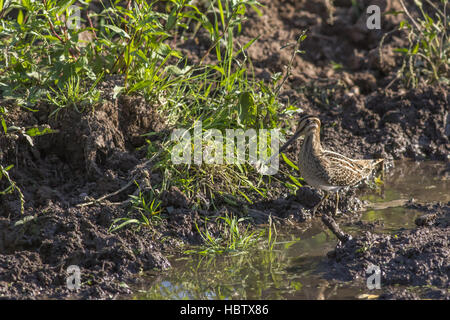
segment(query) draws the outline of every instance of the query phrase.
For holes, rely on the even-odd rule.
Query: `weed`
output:
[[[153,103],[171,128],[192,128],[197,121],[202,121],[203,130],[216,129],[223,132],[227,129],[270,129],[279,127],[284,107],[277,99],[284,83],[290,75],[295,55],[300,52],[299,47],[306,36],[304,31],[293,45],[293,53],[285,75],[275,74],[269,82],[255,80],[247,50],[258,38],[241,43],[236,36],[240,33],[248,10],[252,9],[259,13],[257,0],[220,0],[201,3],[187,0],[153,1],[136,0],[123,5],[119,1],[101,2],[102,8],[99,12],[90,12],[88,2],[44,0],[0,1],[0,95],[29,111],[38,111],[41,104],[51,105],[50,116],[56,116],[61,109],[69,108],[81,112],[90,112],[101,100],[98,84],[111,74],[123,75],[123,85],[114,88],[114,94],[141,95]],[[163,143],[153,142],[148,146],[148,158],[155,158],[153,169],[163,174],[163,184],[157,187],[161,192],[173,185],[178,187],[199,206],[216,208],[223,203],[240,207],[243,202],[252,203],[255,197],[267,197],[271,178],[264,179],[250,164],[205,164],[194,166],[173,164],[170,157],[173,146],[165,135]],[[171,46],[181,38],[194,37],[201,27],[210,36],[210,45],[197,63],[192,63]],[[73,4],[77,5],[80,11],[80,28],[70,28],[66,22]],[[291,175],[290,189],[298,188],[302,184]],[[1,107],[0,119],[4,132],[8,126]]]
[[[230,217],[229,214],[216,219],[221,235],[220,237],[214,237],[207,228],[207,221],[205,221],[205,230],[202,232],[196,223],[197,230],[203,240],[203,244],[200,248],[186,251],[185,253],[196,253],[201,255],[216,254],[221,254],[238,251],[242,252],[247,250],[257,243],[259,238],[265,233],[262,229],[259,233],[255,231],[251,232],[249,229],[251,225],[247,225],[243,230],[242,224],[245,219],[243,218]]]
[[[402,66],[399,72],[399,76],[404,74],[404,79],[407,85],[415,88],[421,80],[427,83],[439,83],[450,84],[450,41],[449,37],[450,27],[450,17],[447,11],[448,0],[440,0],[441,6],[439,6],[430,1],[426,0],[425,1],[434,13],[431,17],[424,9],[423,1],[414,0],[416,7],[420,13],[420,17],[413,17],[405,5],[403,0],[399,0],[408,19],[404,20],[400,23],[399,29],[406,30],[409,43],[408,48],[398,48],[394,51],[400,52],[404,57]]]
[[[136,183],[139,191],[138,195],[130,195],[131,209],[131,213],[138,216],[135,218],[127,217],[115,219],[109,229],[109,232],[114,232],[122,228],[127,225],[132,224],[136,225],[137,229],[139,229],[142,227],[150,227],[162,219],[161,214],[161,209],[160,207],[161,203],[156,195],[155,191],[151,189],[147,192],[143,192],[138,184]]]
[[[9,184],[9,186],[0,192],[0,195],[4,195],[10,193],[12,193],[16,191],[19,195],[21,209],[20,207],[20,210],[22,214],[24,211],[24,202],[25,204],[24,196],[21,190],[17,185],[10,177],[8,171],[14,166],[12,165],[11,165],[5,168],[0,163],[0,179],[1,181],[3,177],[5,177]]]
[[[277,236],[277,230],[275,225],[273,222],[272,216],[269,216],[269,218],[268,235],[267,245],[270,251],[272,251],[276,242]],[[273,227],[273,232],[272,230]]]

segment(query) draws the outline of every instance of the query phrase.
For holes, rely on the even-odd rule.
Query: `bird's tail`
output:
[[[373,167],[380,163],[384,161],[386,159],[380,158],[378,159],[374,159],[372,163],[372,165]]]

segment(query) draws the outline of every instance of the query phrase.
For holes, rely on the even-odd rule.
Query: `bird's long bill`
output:
[[[279,148],[278,152],[271,156],[266,162],[267,163],[271,163],[273,159],[279,155],[281,153],[294,141],[300,136],[301,130],[299,130],[289,139],[288,140],[281,148]]]

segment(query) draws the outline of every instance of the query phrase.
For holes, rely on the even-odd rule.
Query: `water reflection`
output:
[[[373,202],[386,202],[401,199],[409,199],[413,198],[419,202],[424,202],[439,201],[446,202],[450,201],[450,163],[434,161],[419,162],[407,161],[397,161],[394,168],[385,178],[385,183],[386,189],[383,197],[377,194],[367,195],[366,198]]]
[[[252,299],[264,297],[275,299],[280,299],[284,290],[280,290],[284,282],[284,278],[289,261],[286,256],[287,252],[280,250],[269,251],[265,250],[257,250],[244,254],[215,257],[195,256],[189,261],[175,260],[173,264],[175,272],[169,271],[162,282],[157,280],[149,290],[142,294],[137,298],[148,299]]]
[[[148,282],[136,297],[138,299],[354,299],[364,293],[373,293],[355,283],[331,283],[322,278],[315,268],[336,245],[336,238],[317,221],[312,221],[307,230],[287,229],[280,233],[273,250],[266,250],[267,246],[248,253],[213,257],[189,256],[174,258],[172,262],[173,268],[167,272],[147,275]],[[404,204],[412,197],[420,202],[441,201],[450,201],[449,182],[449,164],[434,162],[398,162],[393,170],[385,179],[385,189],[383,195],[372,192],[365,194],[363,198],[372,202],[371,208],[362,214],[361,221],[375,224],[374,231],[395,233],[405,228],[413,228],[415,218],[421,213],[412,209],[405,208]],[[362,232],[357,223],[345,229],[353,233]]]
[[[197,256],[174,259],[173,264],[173,269],[162,275],[151,274],[147,277],[154,281],[146,288],[141,288],[141,292],[135,297],[139,299],[316,299],[353,298],[361,292],[361,288],[348,286],[343,288],[335,284],[331,284],[314,271],[316,266],[335,245],[336,241],[330,232],[322,230],[317,224],[302,235],[307,238],[301,239],[290,236],[285,236],[276,243],[273,250],[261,249],[242,254],[213,257]]]

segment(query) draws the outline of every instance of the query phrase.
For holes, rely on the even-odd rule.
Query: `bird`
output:
[[[380,163],[385,159],[352,159],[336,152],[324,149],[321,144],[320,135],[321,122],[319,118],[304,113],[299,120],[297,129],[295,133],[277,152],[280,153],[287,148],[287,146],[300,136],[305,136],[300,150],[298,167],[303,178],[310,186],[325,192],[325,194],[317,204],[313,208],[312,215],[315,215],[316,211],[325,200],[334,192],[336,195],[336,200],[334,216],[338,214],[339,194],[339,190],[356,185],[357,184],[368,177],[376,167]]]

